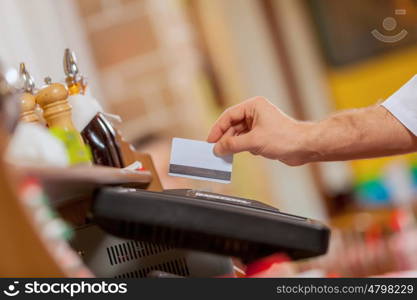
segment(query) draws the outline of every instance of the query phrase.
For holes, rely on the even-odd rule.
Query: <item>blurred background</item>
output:
[[[171,138],[175,136],[205,140],[211,124],[225,108],[254,96],[264,96],[293,117],[305,120],[318,120],[337,110],[369,106],[385,99],[417,73],[417,1],[411,0],[291,0],[36,0],[0,0],[0,57],[6,66],[17,66],[22,61],[26,62],[39,85],[45,76],[63,81],[62,62],[63,49],[69,47],[77,53],[81,72],[88,77],[92,91],[108,112],[120,115],[124,121],[119,126],[125,138],[140,150],[151,153],[165,187],[193,187],[255,199],[271,204],[284,211],[325,221],[342,230],[381,235],[398,229],[399,223],[415,214],[415,201],[417,194],[417,155],[412,155],[372,160],[314,164],[295,168],[246,154],[235,155],[232,185],[225,185],[170,178],[167,174]]]

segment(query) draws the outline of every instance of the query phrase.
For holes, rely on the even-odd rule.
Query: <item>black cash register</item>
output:
[[[119,237],[156,243],[179,248],[190,249],[232,256],[240,258],[246,263],[277,252],[283,252],[295,259],[301,259],[320,255],[327,252],[330,229],[318,221],[284,213],[273,207],[257,201],[200,191],[184,189],[176,190],[166,190],[162,192],[154,192],[138,189],[118,187],[107,187],[97,191],[93,205],[92,211],[96,224],[106,231]]]

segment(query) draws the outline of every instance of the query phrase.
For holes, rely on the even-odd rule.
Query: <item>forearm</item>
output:
[[[305,155],[304,159],[306,162],[347,160],[369,158],[401,154],[417,151],[417,138],[407,129],[387,110],[381,106],[374,106],[372,107],[342,112],[334,115],[322,121],[315,123],[307,123],[303,125],[306,127],[303,146],[305,149]]]

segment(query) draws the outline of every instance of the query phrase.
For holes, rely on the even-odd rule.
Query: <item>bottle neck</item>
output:
[[[72,77],[67,77],[66,80],[66,84],[68,89],[69,95],[76,95],[80,94],[84,95],[85,94],[86,86],[83,85],[82,82],[76,80]]]

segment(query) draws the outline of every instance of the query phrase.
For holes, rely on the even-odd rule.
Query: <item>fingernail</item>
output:
[[[217,143],[214,147],[213,152],[216,156],[221,156],[222,154],[221,155],[221,150],[219,146],[218,145]]]

